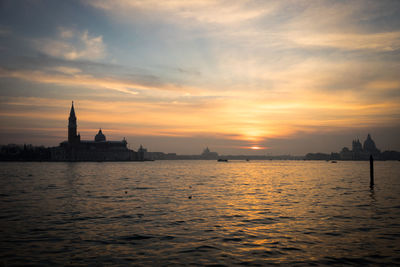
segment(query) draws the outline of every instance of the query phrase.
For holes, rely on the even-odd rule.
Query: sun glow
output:
[[[259,150],[268,149],[266,147],[256,146],[253,146],[249,147],[250,149],[255,150]]]

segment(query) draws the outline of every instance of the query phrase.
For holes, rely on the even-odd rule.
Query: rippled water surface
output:
[[[156,161],[151,162],[91,163],[0,163],[0,265],[158,265],[262,265],[275,263],[293,265],[326,264],[400,264],[400,161],[375,162],[375,189],[369,190],[369,162],[339,162],[335,164],[323,161],[233,161],[228,163],[212,161]]]

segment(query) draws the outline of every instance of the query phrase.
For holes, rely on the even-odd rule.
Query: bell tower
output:
[[[68,130],[68,143],[70,144],[74,144],[79,142],[80,141],[80,137],[81,136],[77,135],[77,121],[74,109],[73,101],[72,100],[72,104],[69,117]]]

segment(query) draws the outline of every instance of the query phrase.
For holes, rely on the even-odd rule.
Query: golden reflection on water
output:
[[[142,265],[177,264],[241,264],[294,263],[340,264],[399,263],[393,244],[399,241],[400,217],[400,183],[398,176],[400,169],[398,162],[376,162],[376,184],[373,190],[369,189],[369,171],[367,162],[339,162],[333,165],[328,162],[284,161],[233,161],[223,164],[213,161],[157,161],[140,163],[13,163],[1,166],[1,199],[4,207],[1,220],[7,242],[2,245],[16,252],[13,258],[4,252],[0,254],[10,262],[22,264],[27,257],[38,264],[47,259],[49,264],[68,264],[73,263],[94,264],[99,261],[105,264],[117,265],[136,264]]]

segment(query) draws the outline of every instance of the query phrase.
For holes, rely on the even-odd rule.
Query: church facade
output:
[[[51,153],[51,159],[54,161],[133,161],[144,160],[143,150],[136,152],[127,147],[127,142],[125,138],[121,141],[108,141],[100,128],[98,132],[95,136],[93,140],[81,140],[80,134],[77,131],[77,120],[73,103],[72,104],[68,121],[68,140],[63,142],[57,147],[52,148]]]
[[[343,160],[368,160],[371,154],[374,158],[379,158],[381,153],[379,149],[378,150],[370,134],[369,133],[366,139],[362,145],[359,139],[353,140],[352,145],[352,150],[346,147],[344,147],[340,153],[340,158]]]

